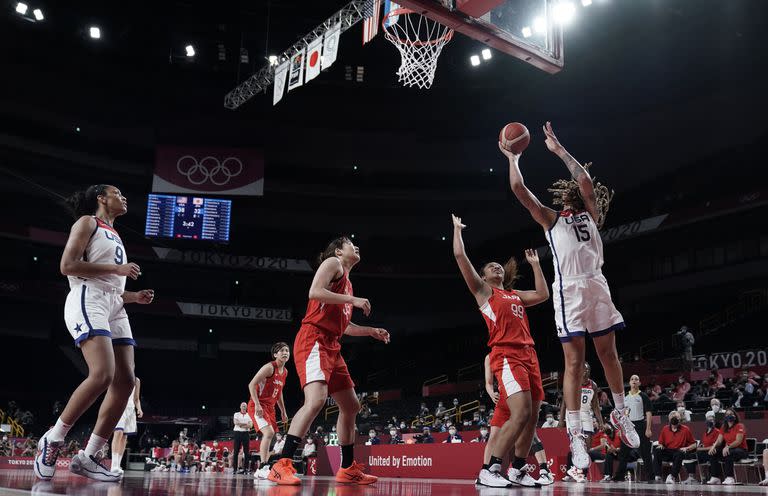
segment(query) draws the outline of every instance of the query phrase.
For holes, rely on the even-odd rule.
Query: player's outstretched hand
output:
[[[358,297],[354,297],[352,305],[356,308],[362,309],[365,316],[369,316],[371,312],[371,304],[368,299]]]
[[[154,296],[154,290],[150,289],[146,289],[137,292],[137,303],[142,304],[149,304],[153,302]]]
[[[518,154],[504,148],[501,142],[498,142],[498,146],[501,153],[505,155],[508,159],[516,161],[519,160],[519,159],[522,154],[522,152]]]
[[[128,264],[119,265],[116,271],[117,275],[129,277],[134,280],[138,279],[139,275],[141,275],[141,269],[137,264],[133,263],[126,263]]]
[[[390,335],[388,331],[382,328],[374,328],[371,334],[371,337],[377,340],[384,342],[385,344],[389,344],[390,340]]]
[[[136,414],[137,418],[142,418],[143,416],[143,410],[141,408],[137,408],[136,410]]]
[[[462,219],[453,214],[451,214],[454,227],[456,229],[462,230],[466,228],[466,225],[462,223]]]
[[[526,249],[525,252],[525,256],[527,261],[532,265],[537,264],[539,263],[539,259],[537,251],[534,249]]]
[[[545,142],[548,149],[552,152],[556,154],[564,149],[563,145],[559,141],[556,136],[552,128],[551,122],[547,121],[543,128],[544,133],[546,137]]]

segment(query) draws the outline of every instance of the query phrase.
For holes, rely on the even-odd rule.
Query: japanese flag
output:
[[[323,44],[323,37],[321,36],[310,43],[307,48],[305,82],[308,82],[319,75],[321,68],[321,52]]]

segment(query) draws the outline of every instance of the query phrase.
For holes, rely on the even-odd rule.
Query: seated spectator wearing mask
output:
[[[444,443],[453,443],[451,444],[459,443],[463,443],[463,439],[459,433],[458,435],[456,428],[453,426],[451,426],[448,431],[449,435],[443,442]]]
[[[602,446],[604,455],[603,474],[603,478],[600,482],[608,483],[613,481],[613,475],[614,463],[618,458],[622,444],[620,436],[613,428],[612,424],[609,422],[604,424],[602,435],[598,437]]]
[[[710,373],[709,382],[712,388],[716,390],[721,389],[725,387],[724,383],[724,379],[717,366],[714,366]]]
[[[431,444],[435,442],[435,441],[431,434],[431,430],[427,427],[425,427],[422,432],[422,436],[421,437],[418,441],[418,443],[423,444]]]
[[[487,443],[489,438],[489,432],[487,427],[484,426],[480,428],[480,432],[479,436],[472,440],[471,442],[476,442]]]
[[[706,417],[705,430],[701,437],[701,442],[697,449],[697,463],[709,463],[710,467],[714,462],[712,455],[710,453],[714,448],[722,432],[716,427],[714,412],[706,412]],[[703,483],[708,484],[708,481],[702,481]],[[718,479],[717,483],[721,482]],[[714,479],[712,483],[715,483]]]
[[[715,444],[708,453],[712,456],[713,463],[711,464],[710,469],[712,477],[707,484],[719,484],[722,476],[721,468],[718,462],[722,462],[725,474],[725,478],[722,483],[724,485],[735,485],[734,472],[734,462],[738,461],[747,457],[746,428],[740,421],[735,411],[728,408],[725,412],[724,422],[721,428],[721,433]]]
[[[654,454],[653,461],[656,481],[661,481],[662,469],[662,462],[667,461],[671,461],[673,465],[670,473],[665,482],[668,484],[675,484],[679,475],[683,460],[688,452],[693,452],[696,448],[696,442],[689,428],[680,422],[680,414],[675,410],[668,414],[669,423],[663,427],[659,436],[658,444],[654,450]]]
[[[706,416],[710,415],[710,414],[714,415],[716,425],[721,427],[725,414],[722,409],[720,400],[714,397],[710,402],[710,411],[706,412]]]
[[[403,444],[404,442],[402,438],[399,434],[396,428],[391,428],[389,432],[390,436],[390,439],[388,444]]]
[[[545,428],[554,428],[558,426],[558,421],[554,419],[554,414],[550,413],[546,414],[546,419],[542,426],[540,427]]]
[[[369,432],[369,439],[364,444],[368,446],[377,445],[381,444],[381,440],[379,439],[375,430],[371,429]]]
[[[681,423],[689,423],[691,420],[691,416],[692,412],[686,409],[685,402],[683,401],[678,401],[676,405],[676,410],[679,414]]]
[[[686,394],[690,391],[691,387],[690,383],[686,379],[682,374],[678,379],[678,383],[675,388],[672,395],[672,400],[677,402],[678,401],[683,401]]]

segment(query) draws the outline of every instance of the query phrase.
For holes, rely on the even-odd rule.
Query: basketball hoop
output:
[[[443,25],[407,8],[400,8],[390,11],[384,18],[382,24],[386,39],[395,45],[401,55],[401,65],[396,72],[402,85],[426,89],[430,88],[433,82],[438,58],[443,48],[452,38],[454,30]],[[388,20],[395,20],[388,26]]]

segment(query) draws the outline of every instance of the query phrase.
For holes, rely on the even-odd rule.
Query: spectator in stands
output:
[[[721,434],[721,432],[716,426],[714,413],[710,411],[706,413],[705,430],[701,437],[701,441],[697,449],[697,463],[707,463],[711,466],[714,461],[710,453],[714,448]],[[711,482],[701,481],[706,484]]]
[[[459,402],[458,398],[454,398],[453,401],[453,409],[457,409],[459,406]]]
[[[682,352],[682,359],[684,370],[690,371],[693,367],[693,346],[695,343],[695,338],[688,328],[689,327],[683,325],[678,332],[678,336],[680,340]]]
[[[673,465],[670,473],[667,477],[665,482],[668,484],[675,484],[679,475],[683,460],[688,452],[693,452],[696,448],[696,441],[687,426],[682,425],[679,413],[675,410],[668,414],[669,423],[663,427],[659,437],[658,444],[654,451],[654,472],[656,481],[661,481],[662,471],[662,462],[667,461],[671,461]]]
[[[388,444],[403,444],[403,440],[401,436],[399,434],[396,428],[390,428],[390,439]]]
[[[672,401],[681,401],[685,399],[686,394],[690,391],[691,387],[690,383],[687,381],[684,375],[680,375],[678,379],[678,383],[675,387],[672,396]]]
[[[373,428],[369,432],[369,439],[364,444],[368,446],[377,445],[381,444],[381,441],[376,432]]]
[[[479,411],[475,411],[473,414],[473,418],[471,424],[471,425],[476,427],[481,425],[481,419]]]
[[[420,408],[419,415],[417,416],[421,417],[425,417],[427,416],[431,413],[430,412],[426,404],[426,402],[422,402]]]
[[[212,448],[204,443],[202,443],[200,447],[199,454],[199,460],[200,470],[204,472],[209,468],[210,464],[209,458],[211,458]]]
[[[463,443],[463,439],[459,433],[458,435],[458,433],[455,426],[451,426],[448,431],[449,435],[443,442],[444,443]]]
[[[652,403],[655,403],[659,398],[659,393],[657,393],[653,387],[649,385],[645,388],[645,393],[649,398]]]
[[[403,421],[401,421],[400,426],[400,431],[401,433],[405,433],[408,432],[407,424]]]
[[[558,422],[555,418],[553,413],[547,413],[546,416],[545,420],[541,427],[544,428],[554,428],[558,426]]]
[[[434,415],[439,418],[443,415],[446,410],[444,406],[442,401],[439,401]]]
[[[308,462],[308,458],[317,456],[317,447],[312,436],[308,436],[302,451],[302,458],[307,466]]]
[[[283,448],[285,444],[285,437],[282,432],[275,432],[275,443],[270,453],[270,458],[274,457],[278,457],[282,452]]]
[[[12,456],[11,452],[12,452],[11,444],[9,440],[7,435],[3,435],[2,439],[0,441],[0,456]]]
[[[247,403],[243,401],[240,405],[240,411],[233,414],[234,430],[234,447],[233,468],[235,473],[244,473],[248,465],[250,454],[249,446],[250,442],[249,432],[253,426],[253,422],[247,412]],[[241,447],[244,453],[243,458],[244,463],[239,470],[239,456]]]
[[[757,394],[760,385],[756,379],[760,379],[758,375],[746,370],[742,370],[738,385],[739,389],[743,392],[743,398],[741,402],[743,406],[758,406],[756,402]]]
[[[692,412],[687,409],[684,401],[678,401],[676,405],[676,410],[679,414],[681,423],[689,423],[691,420],[691,416]]]
[[[598,395],[598,404],[601,410],[601,411],[606,408],[612,408],[612,404],[611,403],[608,395],[606,391],[602,389],[600,389]]]
[[[422,433],[421,437],[418,439],[418,443],[423,444],[431,444],[435,442],[433,436],[431,435],[431,431],[429,427],[424,427]]]
[[[732,485],[736,484],[734,477],[734,462],[738,461],[747,457],[746,430],[744,424],[741,423],[738,416],[734,410],[729,408],[725,412],[724,422],[722,427],[720,436],[713,447],[709,452],[715,462],[710,465],[710,472],[712,476],[708,484],[719,484],[722,473],[718,461],[723,463],[725,478],[722,482],[723,485]]]
[[[620,435],[615,430],[610,422],[605,422],[604,425],[602,435],[597,437],[602,447],[602,453],[604,457],[603,472],[603,479],[599,482],[609,482],[613,481],[613,470],[615,461],[618,460],[621,446],[622,445]],[[638,434],[643,435],[643,433]]]
[[[318,426],[315,431],[314,435],[312,435],[314,443],[316,447],[321,447],[325,441],[325,432],[323,426]],[[356,429],[357,431],[357,427],[356,425]]]
[[[715,396],[716,392],[711,386],[708,381],[701,381],[694,390],[694,401],[697,402],[710,401]]]
[[[711,384],[712,389],[716,390],[724,388],[724,380],[722,375],[719,370],[716,364],[712,369],[710,375],[709,380],[710,386]]]
[[[189,428],[185,427],[179,432],[178,440],[180,444],[183,444],[188,438],[188,429]]]
[[[715,420],[717,425],[721,425],[724,417],[724,412],[723,412],[720,400],[714,397],[710,402],[710,409],[707,414],[711,413],[715,416]]]
[[[484,426],[480,428],[480,432],[479,436],[472,440],[471,442],[476,442],[487,443],[489,438],[489,432],[487,427],[485,426]]]
[[[480,414],[481,420],[487,424],[489,419],[489,416],[486,409],[486,405],[481,403],[478,410]]]

